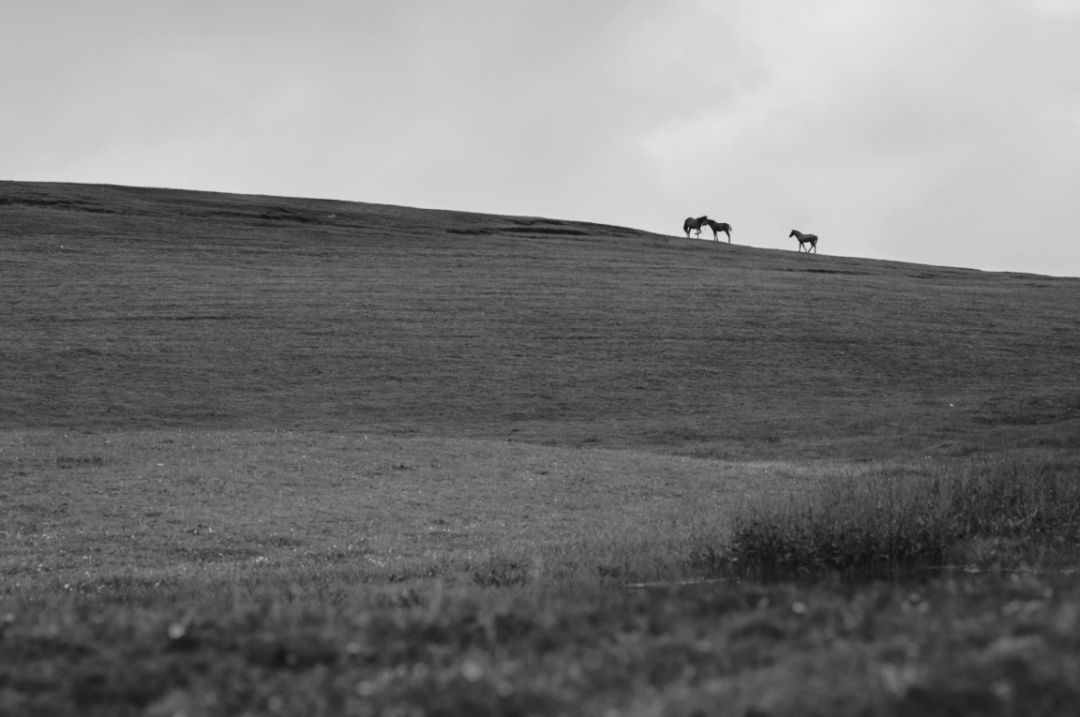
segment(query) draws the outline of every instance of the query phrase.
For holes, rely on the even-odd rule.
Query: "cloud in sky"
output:
[[[786,235],[793,226],[821,234],[823,253],[1080,276],[1080,213],[1072,196],[1080,181],[1080,13],[1068,0],[685,0],[663,4],[645,1],[423,0],[383,3],[338,0],[233,2],[102,0],[96,3],[15,0],[0,30],[0,76],[6,95],[0,116],[6,178],[115,183],[322,197],[620,223],[675,234],[686,215],[706,213],[734,224],[736,242],[790,249]]]

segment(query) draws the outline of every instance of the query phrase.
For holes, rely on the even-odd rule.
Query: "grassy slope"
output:
[[[0,426],[120,429],[187,426],[394,432],[517,439],[559,445],[629,446],[719,457],[753,455],[756,442],[771,441],[771,455],[866,457],[963,441],[995,424],[1052,421],[1080,416],[1080,338],[1075,331],[1080,282],[781,252],[664,237],[610,227],[343,203],[111,188],[8,184],[0,186],[4,314],[0,319]]]
[[[435,693],[459,713],[625,709],[644,714],[756,707],[781,713],[933,713],[930,705],[1023,714],[1040,697],[1051,714],[1076,697],[1076,581],[1069,576],[934,581],[924,591],[732,586],[718,591],[612,591],[605,580],[663,578],[701,530],[717,530],[740,499],[801,489],[821,475],[860,463],[945,462],[1007,448],[1017,455],[1080,449],[1080,282],[722,246],[604,226],[322,201],[106,187],[0,183],[0,432],[0,533],[4,582],[0,621],[0,713],[237,713],[246,709],[313,714],[421,703]],[[574,561],[599,574],[600,585],[530,582]],[[476,593],[468,584],[520,584],[508,593]],[[450,594],[415,579],[440,574]]]

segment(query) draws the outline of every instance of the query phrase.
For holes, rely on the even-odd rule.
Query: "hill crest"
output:
[[[252,226],[300,227],[395,231],[404,239],[420,231],[462,236],[581,237],[596,239],[616,238],[668,242],[688,248],[719,245],[709,240],[689,240],[677,231],[667,235],[611,224],[534,216],[505,215],[342,200],[117,185],[10,181],[0,181],[0,208],[86,213],[105,217],[171,218],[175,221],[240,223]],[[1022,276],[1042,276],[1013,272],[990,272],[962,267],[952,267],[823,254],[832,266],[826,267],[803,263],[789,266],[785,260],[796,253],[794,243],[790,251],[744,245],[736,242],[727,246],[740,259],[761,252],[787,267],[819,273],[862,271],[872,273],[879,268],[904,271],[917,277],[927,272],[975,272]],[[18,225],[8,213],[8,229],[18,231]],[[754,268],[758,263],[749,261],[746,268]]]

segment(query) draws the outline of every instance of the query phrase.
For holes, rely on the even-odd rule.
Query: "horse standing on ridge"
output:
[[[697,218],[690,217],[685,220],[683,226],[683,230],[689,239],[691,229],[692,230],[696,230],[696,235],[700,237],[701,231],[701,227],[708,221],[709,221],[707,216],[702,216]]]
[[[805,234],[797,230],[793,229],[789,235],[789,237],[796,237],[799,243],[799,251],[801,252],[804,244],[808,244],[811,246],[805,251],[809,254],[812,247],[814,253],[817,253],[817,247],[818,237],[814,234]]]
[[[718,234],[720,232],[727,234],[728,239],[728,243],[731,243],[731,235],[732,229],[731,225],[725,222],[718,222],[711,219],[706,219],[704,223],[710,227],[714,235],[714,241],[719,241]]]

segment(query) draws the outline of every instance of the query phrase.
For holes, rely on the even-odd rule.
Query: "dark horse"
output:
[[[710,228],[711,228],[714,235],[714,241],[718,241],[718,234],[721,232],[727,234],[729,244],[731,241],[731,235],[732,229],[731,225],[725,222],[718,222],[711,219],[706,219],[704,223]]]
[[[696,230],[696,235],[700,236],[701,232],[701,228],[705,223],[709,221],[707,216],[703,216],[696,218],[690,217],[685,220],[683,225],[683,229],[689,239],[689,237],[691,230]]]
[[[799,242],[799,251],[801,252],[804,244],[809,244],[810,248],[806,249],[809,254],[812,247],[814,253],[817,253],[817,245],[818,239],[817,235],[811,234],[805,234],[797,230],[793,229],[789,235],[789,237],[796,237]]]

